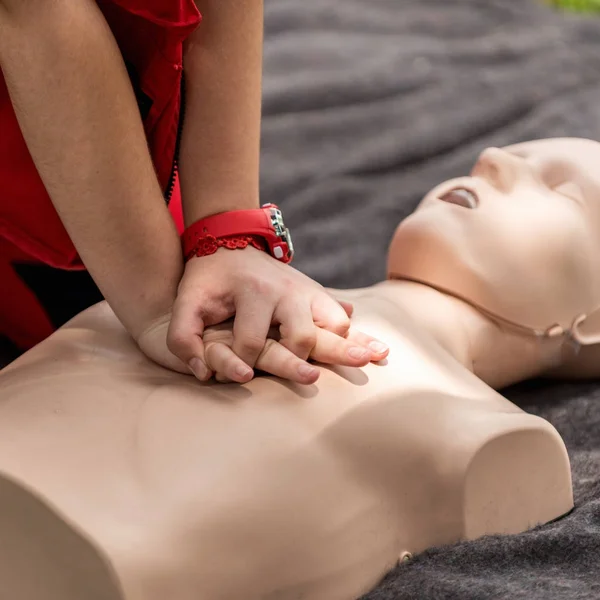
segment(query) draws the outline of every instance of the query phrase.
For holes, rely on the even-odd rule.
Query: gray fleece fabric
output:
[[[266,26],[262,176],[262,200],[281,204],[294,235],[297,252],[296,266],[323,284],[338,287],[358,287],[383,279],[387,245],[398,222],[412,211],[425,192],[444,179],[466,173],[482,148],[544,137],[573,136],[600,139],[600,19],[565,16],[533,0],[266,0]],[[570,384],[531,382],[506,391],[507,396],[528,411],[552,421],[566,441],[572,462],[576,507],[570,516],[522,535],[491,538],[430,550],[392,573],[363,600],[595,599],[600,597],[600,389],[596,383]]]

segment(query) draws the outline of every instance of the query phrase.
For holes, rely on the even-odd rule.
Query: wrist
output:
[[[138,345],[142,344],[144,338],[151,334],[156,330],[162,327],[168,326],[170,322],[172,313],[172,302],[170,307],[163,311],[159,311],[153,316],[148,314],[144,320],[139,320],[136,327],[129,331],[130,335]]]
[[[150,306],[146,306],[144,310],[133,316],[126,322],[121,319],[125,327],[133,339],[139,344],[141,338],[150,332],[170,321],[175,297],[173,297],[168,300]]]
[[[190,232],[189,227],[184,234],[182,241],[185,263],[188,263],[191,259],[211,255],[215,253],[221,248],[232,250],[237,250],[244,249],[250,246],[258,250],[268,252],[268,248],[264,239],[255,235],[245,235],[247,234],[216,237],[211,234],[197,235],[191,238],[185,234]]]
[[[177,294],[179,284],[183,275],[184,267],[180,249],[179,248],[178,258],[163,264],[159,260],[155,260],[151,270],[151,265],[137,262],[137,271],[130,271],[128,280],[122,279],[112,280],[106,287],[105,297],[119,319],[132,337],[137,341],[142,333],[166,317],[170,316]]]
[[[260,200],[258,194],[247,194],[241,193],[234,195],[228,195],[224,196],[222,193],[213,196],[209,199],[204,197],[196,200],[196,201],[184,199],[183,206],[184,221],[186,228],[200,220],[211,217],[215,215],[241,210],[251,210],[260,208]]]
[[[273,204],[266,204],[259,209],[239,210],[221,213],[199,220],[186,227],[181,237],[184,260],[188,262],[191,258],[205,256],[213,254],[220,248],[225,248],[231,250],[242,249],[252,246],[259,250],[263,250],[279,261],[289,263],[293,258],[293,247],[290,234],[284,223],[282,214],[279,208]]]

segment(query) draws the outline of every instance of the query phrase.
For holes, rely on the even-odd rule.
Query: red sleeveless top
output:
[[[83,269],[83,265],[49,198],[28,151],[13,110],[4,80],[0,73],[0,333],[26,347],[48,335],[53,329],[36,300],[10,268],[14,260],[45,264],[60,269]],[[201,18],[193,0],[96,0],[114,34],[128,70],[142,116],[149,147],[158,177],[173,216],[180,230],[182,226],[181,205],[176,174],[176,155],[180,126],[183,42],[199,24]]]

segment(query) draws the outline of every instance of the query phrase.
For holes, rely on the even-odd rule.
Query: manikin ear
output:
[[[0,597],[25,600],[123,600],[114,571],[98,551],[78,532],[32,492],[0,473]]]
[[[600,308],[592,312],[584,318],[575,322],[572,330],[573,337],[580,345],[585,346],[600,344]]]

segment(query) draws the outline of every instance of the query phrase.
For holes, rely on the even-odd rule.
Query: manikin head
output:
[[[590,314],[600,307],[600,143],[591,140],[562,138],[528,142],[500,149],[490,148],[482,152],[470,175],[445,182],[433,189],[422,201],[416,211],[399,225],[392,241],[388,261],[388,277],[415,279],[453,292],[497,315],[531,328],[543,331],[556,324],[568,330],[577,316]]]

